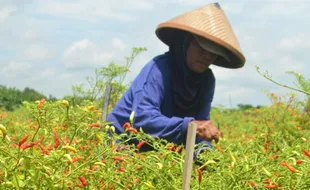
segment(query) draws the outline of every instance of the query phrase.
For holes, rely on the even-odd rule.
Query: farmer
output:
[[[215,89],[215,78],[212,71],[209,67],[211,64],[227,68],[234,69],[243,67],[245,60],[230,24],[219,4],[215,3],[206,6],[181,15],[159,25],[156,30],[157,37],[164,43],[169,46],[169,51],[163,54],[156,56],[146,64],[108,116],[107,121],[112,122],[115,127],[117,133],[124,133],[123,126],[129,120],[130,115],[134,110],[134,126],[138,131],[141,126],[143,131],[154,137],[159,137],[177,144],[185,144],[186,140],[187,130],[190,122],[197,124],[197,130],[196,143],[204,143],[206,148],[212,147],[211,141],[214,139],[217,143],[219,139],[219,131],[210,118],[210,111]]]

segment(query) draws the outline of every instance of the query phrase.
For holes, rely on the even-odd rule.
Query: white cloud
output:
[[[88,67],[89,68],[94,67],[101,66],[107,62],[112,61],[112,60],[116,54],[121,54],[123,50],[125,50],[126,45],[118,38],[113,38],[111,44],[112,48],[108,46],[106,47],[98,43],[92,41],[89,39],[85,38],[71,44],[65,51],[62,59],[63,63],[67,68],[76,69]]]
[[[154,7],[154,3],[156,3],[152,0],[136,0],[126,1],[120,0],[117,0],[113,1],[106,2],[103,4],[110,4],[110,6],[116,9],[123,10],[141,10],[145,11],[146,10],[148,11],[153,9]]]
[[[308,0],[294,0],[296,1],[288,0],[272,0],[270,1],[260,1],[261,5],[263,5],[263,8],[259,9],[255,14],[257,16],[262,16],[264,17],[272,15],[282,16],[286,17],[297,18],[303,18],[309,17],[308,11],[310,7],[309,2]]]
[[[25,31],[24,35],[24,39],[26,40],[33,41],[31,40],[36,40],[38,37],[38,35],[36,31],[32,30],[29,30]]]
[[[279,57],[278,61],[274,63],[276,68],[279,68],[279,70],[284,72],[292,70],[299,72],[305,71],[304,70],[304,63],[299,61],[295,59],[290,55],[286,55]]]
[[[112,41],[112,47],[116,49],[123,50],[127,47],[126,46],[121,40],[122,39],[117,38],[113,38]]]
[[[54,68],[47,68],[43,70],[39,72],[39,73],[38,77],[41,78],[47,78],[55,76],[56,72],[56,69]]]
[[[68,79],[72,77],[74,75],[71,73],[64,73],[60,76],[66,79]]]
[[[140,10],[149,10],[153,9],[153,3],[150,1],[137,0],[125,1],[116,0],[112,1],[106,1],[96,0],[91,3],[84,1],[79,0],[72,2],[66,2],[58,0],[48,1],[43,3],[39,2],[39,9],[42,14],[47,14],[55,16],[65,17],[87,21],[94,22],[100,21],[102,19],[110,19],[126,21],[132,21],[136,20],[135,15],[125,11]]]
[[[14,6],[10,6],[6,7],[0,8],[0,23],[5,21],[6,20],[17,11],[17,8]]]
[[[33,65],[26,63],[12,61],[6,64],[2,64],[2,67],[0,71],[1,71],[2,75],[6,76],[7,77],[19,77],[23,76],[28,75],[33,67]]]
[[[238,105],[236,104],[243,103],[241,104],[253,102],[253,98],[257,97],[262,96],[260,89],[248,87],[243,87],[242,84],[238,85],[239,84],[232,85],[221,83],[216,86],[215,90],[214,99],[212,105],[212,106],[223,105],[228,105],[234,107]],[[260,104],[261,102],[256,101],[256,104]]]
[[[310,48],[310,35],[304,34],[305,33],[300,33],[296,35],[291,37],[285,37],[281,39],[280,44],[280,48],[284,50],[293,51],[298,51],[298,50]]]
[[[54,53],[48,48],[42,44],[34,44],[30,45],[24,50],[23,55],[23,59],[28,61],[39,62],[44,61],[53,57]]]

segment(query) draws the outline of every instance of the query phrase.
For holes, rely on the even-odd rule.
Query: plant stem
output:
[[[156,176],[160,178],[166,183],[168,187],[173,187],[174,189],[178,189],[180,188],[175,187],[171,184],[170,183],[170,182],[166,180],[159,175],[158,174],[160,173],[157,173]],[[144,163],[140,160],[134,157],[132,157],[132,158],[142,165],[149,169],[151,172],[153,170],[152,167],[150,167]]]
[[[96,158],[97,158],[106,152],[107,152],[107,149],[105,149],[105,150],[96,155],[96,156],[85,163],[84,163],[80,165],[67,175],[67,177],[68,177],[77,170],[84,166],[85,165],[86,165],[90,162],[94,160]]]
[[[75,126],[75,128],[73,136],[72,136],[69,144],[70,146],[77,132],[82,126],[77,129],[77,126]],[[80,120],[81,121],[83,118],[84,120],[84,117],[87,115],[85,115],[81,117],[81,119],[77,121],[78,124]]]
[[[266,75],[261,73],[257,67],[257,69],[258,73],[264,77],[265,78],[278,85],[292,90],[298,91],[307,95],[310,95],[310,92],[309,92],[299,89],[292,87],[282,84],[279,83],[275,81],[270,77],[266,76]]]
[[[40,120],[39,122],[39,117],[37,117],[37,121],[39,126],[38,127],[31,141],[32,143],[34,141],[35,137],[36,136],[38,132],[41,127]]]
[[[9,152],[4,151],[6,150],[0,149],[0,151],[4,152],[5,153],[11,157],[12,158],[16,160],[17,162],[18,160],[18,158],[17,158],[9,153]]]

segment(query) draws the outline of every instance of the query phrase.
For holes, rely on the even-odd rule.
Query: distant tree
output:
[[[43,98],[47,99],[48,98],[44,95],[40,93],[35,90],[28,87],[27,87],[23,90],[22,95],[22,100],[25,101],[34,101],[39,100]]]
[[[264,108],[266,106],[260,105],[258,105],[254,108],[259,109]]]
[[[50,94],[48,98],[48,101],[57,101],[58,99],[52,95]]]
[[[240,110],[244,110],[253,109],[254,107],[252,105],[248,104],[238,104],[237,106]]]
[[[31,102],[45,98],[46,100],[46,96],[40,93],[35,90],[28,87],[27,87],[22,91],[14,87],[7,87],[3,85],[0,85],[0,108],[9,111],[13,111],[20,106],[21,106],[23,101],[27,101]]]
[[[126,76],[129,71],[129,69],[133,62],[136,57],[142,52],[148,50],[145,48],[140,48],[134,47],[130,56],[124,58],[127,60],[124,64],[118,64],[112,61],[106,66],[95,69],[95,77],[86,77],[89,86],[89,90],[84,88],[84,84],[74,85],[72,86],[73,96],[68,98],[75,104],[80,104],[84,100],[88,100],[95,103],[98,106],[102,107],[104,99],[106,85],[110,84],[112,88],[109,103],[110,108],[114,106],[129,86],[129,82],[125,80]]]
[[[17,106],[21,104],[22,100],[21,98],[21,94],[22,94],[20,90],[19,90],[14,87],[13,88],[11,87],[9,88],[5,86],[1,85],[0,86],[0,108],[10,111],[13,111]]]

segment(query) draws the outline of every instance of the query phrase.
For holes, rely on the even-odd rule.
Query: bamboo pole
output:
[[[105,121],[106,121],[108,113],[108,107],[110,99],[111,89],[112,91],[112,86],[111,84],[107,84],[106,86],[104,100],[103,111],[102,116],[102,120]]]
[[[185,153],[185,160],[183,174],[183,179],[182,190],[189,190],[190,188],[191,173],[192,173],[193,162],[194,148],[196,138],[196,134],[197,124],[193,123],[190,123],[187,132],[186,146]]]

